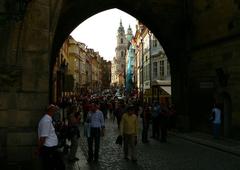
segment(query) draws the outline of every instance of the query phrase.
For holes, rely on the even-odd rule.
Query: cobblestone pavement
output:
[[[88,164],[86,160],[87,156],[87,145],[86,138],[81,137],[80,142],[80,146],[78,154],[78,157],[80,157],[80,161],[75,163],[74,165],[68,166],[68,169],[75,169],[87,170],[91,169],[108,170],[160,170],[158,169],[167,170],[206,170],[210,169],[225,170],[240,170],[240,157],[236,156],[194,143],[185,140],[171,135],[168,136],[168,143],[161,143],[158,141],[150,139],[150,143],[144,145],[139,139],[137,147],[138,153],[138,159],[137,163],[127,161],[123,159],[123,152],[121,147],[115,144],[115,141],[118,135],[118,131],[117,126],[112,124],[109,120],[106,124],[106,135],[101,140],[101,145],[99,162],[97,163]]]

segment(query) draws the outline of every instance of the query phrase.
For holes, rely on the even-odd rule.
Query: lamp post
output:
[[[142,71],[142,75],[141,73],[142,79],[142,86],[141,95],[142,105],[144,105],[144,64],[143,49],[143,40],[141,36],[141,58],[142,62],[141,63],[142,67],[141,65]]]
[[[126,92],[126,87],[128,86],[126,85],[127,84],[127,80],[126,79],[127,77],[126,77],[126,71],[128,70],[126,68],[127,65],[125,64],[125,66],[123,70],[123,79],[124,79],[123,85],[124,84],[124,94]],[[125,56],[125,60],[127,57],[126,55],[127,55],[127,53],[126,50],[124,50],[124,56]],[[126,62],[125,62],[126,63]]]
[[[62,64],[61,62],[60,69],[62,76],[62,97],[64,97],[65,89],[65,74],[68,66],[65,61],[65,59]]]
[[[153,96],[152,81],[152,59],[151,54],[152,56],[151,49],[152,51],[151,40],[151,36],[152,34],[149,29],[148,33],[149,37],[149,79],[150,79],[149,83],[151,94],[151,103],[153,100]]]
[[[65,74],[68,66],[65,61],[65,59],[64,59],[60,66],[61,78],[62,81],[61,82],[62,89],[61,90],[62,95],[61,93],[62,99],[62,117],[64,124],[65,122],[65,115],[64,111],[66,103],[64,94],[65,92]]]

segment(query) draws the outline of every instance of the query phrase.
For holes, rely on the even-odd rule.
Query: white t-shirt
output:
[[[215,108],[212,109],[212,112],[215,113],[215,117],[213,121],[213,123],[217,124],[221,124],[221,110],[220,109],[215,107]]]
[[[45,114],[41,119],[38,125],[38,138],[42,137],[46,137],[46,139],[43,145],[49,147],[57,146],[58,144],[58,140],[57,136],[55,132],[55,129],[52,123],[52,117],[47,114]]]

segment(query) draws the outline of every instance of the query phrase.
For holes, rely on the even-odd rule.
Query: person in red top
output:
[[[69,108],[68,113],[68,127],[69,135],[71,142],[70,148],[69,159],[70,162],[74,162],[79,160],[80,159],[76,157],[76,155],[78,147],[79,140],[80,134],[79,127],[78,127],[80,123],[80,113],[78,113],[76,107],[73,107],[73,106]]]
[[[87,115],[89,111],[90,108],[88,100],[85,100],[83,104],[83,117],[84,123],[86,121]]]

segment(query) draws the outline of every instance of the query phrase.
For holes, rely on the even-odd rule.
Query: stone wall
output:
[[[191,56],[189,64],[189,99],[190,117],[192,125],[200,129],[206,128],[208,121],[208,115],[215,100],[223,100],[219,98],[220,93],[225,93],[230,96],[232,104],[232,112],[231,119],[232,127],[231,127],[233,134],[235,130],[240,128],[239,95],[239,76],[240,68],[239,66],[240,62],[239,57],[240,51],[238,47],[240,42],[239,29],[240,25],[236,20],[239,16],[239,3],[236,1],[214,1],[206,0],[204,1],[195,1],[192,3],[194,11],[193,14],[191,31],[192,33],[190,56]],[[223,87],[220,83],[216,70],[221,68],[225,74],[229,76],[227,85]]]
[[[200,117],[195,115],[205,115],[201,118],[207,118],[214,101],[214,99],[220,91],[225,92],[229,94],[232,100],[232,125],[237,128],[240,128],[240,107],[239,103],[240,99],[238,95],[240,91],[239,87],[240,63],[239,54],[240,56],[240,51],[238,47],[240,44],[240,38],[235,40],[227,41],[228,42],[218,44],[214,46],[207,47],[201,50],[194,52],[191,61],[190,66],[191,66],[190,70],[191,74],[190,80],[190,89],[191,99],[196,99],[188,102],[191,107],[192,113],[193,115],[193,111],[196,119]],[[219,79],[217,76],[216,69],[218,69],[221,68],[225,73],[229,75],[228,83],[226,87],[221,87],[219,84]]]
[[[192,22],[193,40],[194,46],[197,46],[212,42],[212,41],[219,40],[225,37],[227,37],[234,36],[238,34],[239,36],[240,23],[239,19],[240,15],[239,1],[233,1],[219,0],[221,1],[213,0],[196,0],[192,2]]]
[[[44,108],[48,105],[51,92],[50,82],[52,65],[64,40],[75,27],[89,17],[101,11],[116,7],[129,13],[147,25],[160,41],[164,48],[169,59],[171,67],[173,101],[177,106],[177,113],[183,115],[182,122],[185,126],[194,126],[196,121],[198,128],[205,124],[206,116],[212,106],[212,100],[216,92],[223,91],[227,92],[230,96],[232,100],[233,111],[232,116],[232,122],[235,127],[239,126],[239,79],[240,51],[238,48],[240,44],[239,31],[239,1],[211,0],[182,1],[174,0],[137,0],[133,1],[125,0],[120,1],[116,0],[90,0],[86,1],[72,0],[32,0],[28,6],[24,20],[19,22],[11,21],[4,23],[0,26],[0,37],[5,40],[0,42],[0,139],[0,160],[7,160],[8,163],[20,162],[21,164],[30,160],[36,160],[34,154],[37,138],[36,134],[38,121],[44,112]],[[226,73],[230,75],[228,83],[226,87],[220,87],[218,83],[218,79],[216,75],[216,68],[220,68]],[[0,3],[0,10],[4,4]],[[35,163],[31,161],[32,162],[29,166]]]
[[[31,1],[27,9],[26,15],[22,21],[10,21],[4,24],[4,27],[9,29],[2,30],[0,34],[6,36],[7,47],[5,51],[1,45],[1,57],[5,58],[4,62],[1,61],[0,70],[0,82],[1,86],[0,91],[0,132],[1,140],[0,151],[2,160],[7,160],[7,161],[5,166],[19,167],[19,162],[24,168],[26,164],[31,165],[34,163],[29,164],[29,160],[36,160],[36,156],[34,154],[37,142],[37,137],[36,135],[38,122],[48,104],[49,94],[49,74],[50,48],[49,7],[49,0],[37,0],[35,1]]]

